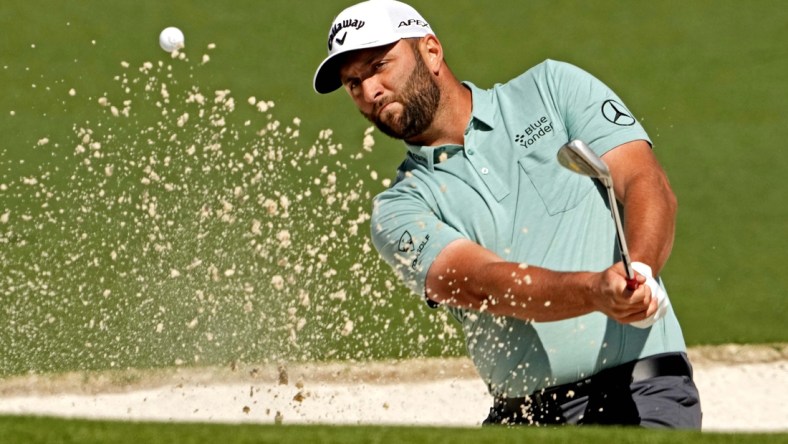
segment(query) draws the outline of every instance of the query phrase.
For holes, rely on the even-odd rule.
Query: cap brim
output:
[[[356,46],[351,49],[335,53],[327,57],[319,66],[315,74],[313,81],[314,90],[318,93],[323,94],[329,93],[334,91],[342,86],[339,71],[344,56],[355,51],[385,46],[396,42],[405,38],[411,38],[407,35],[397,36],[390,39],[379,40]]]
[[[332,92],[341,87],[341,82],[339,74],[339,69],[342,58],[341,56],[347,53],[337,53],[328,57],[321,63],[316,71],[313,81],[313,86],[315,91],[320,94],[324,94]]]

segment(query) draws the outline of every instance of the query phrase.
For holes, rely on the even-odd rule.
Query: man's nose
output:
[[[377,101],[383,93],[383,89],[381,84],[377,76],[370,76],[362,82],[363,95],[366,102],[373,103]]]

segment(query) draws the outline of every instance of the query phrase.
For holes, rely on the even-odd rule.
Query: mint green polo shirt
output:
[[[426,273],[441,250],[456,239],[469,239],[495,252],[506,260],[562,271],[601,271],[620,260],[615,231],[604,189],[590,178],[575,174],[560,166],[555,157],[559,148],[572,139],[582,139],[599,155],[628,141],[650,139],[622,102],[607,86],[586,72],[569,64],[547,60],[507,83],[485,91],[466,81],[465,85],[472,91],[473,111],[464,136],[464,146],[451,145],[435,147],[409,146],[394,186],[375,197],[371,226],[373,243],[398,276],[416,294],[424,298]],[[620,324],[599,312],[556,322],[531,322],[451,307],[447,308],[463,327],[470,356],[493,396],[522,397],[546,387],[582,380],[606,368],[662,352],[685,351],[685,346],[679,324],[672,310],[648,330]]]

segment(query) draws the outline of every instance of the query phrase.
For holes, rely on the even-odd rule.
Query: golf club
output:
[[[558,161],[562,166],[578,174],[597,179],[605,186],[608,196],[609,204],[615,224],[620,252],[624,266],[627,279],[627,288],[634,290],[638,287],[633,271],[626,241],[618,210],[618,207],[613,188],[613,181],[607,165],[581,140],[573,140],[560,148],[557,155]]]

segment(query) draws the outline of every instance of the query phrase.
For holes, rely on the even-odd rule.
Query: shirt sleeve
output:
[[[651,144],[651,142],[642,126],[620,98],[605,84],[589,73],[568,63],[550,61],[546,63],[547,73],[547,81],[552,92],[557,110],[565,124],[569,140],[580,139],[590,146],[600,156],[619,145],[636,140],[644,140]]]
[[[392,188],[378,195],[374,200],[371,221],[371,235],[373,243],[381,256],[393,269],[398,278],[415,294],[426,298],[425,290],[427,273],[440,252],[453,241],[465,237],[457,231],[443,222],[436,214],[435,204],[428,192],[420,190],[407,180],[397,184]]]

